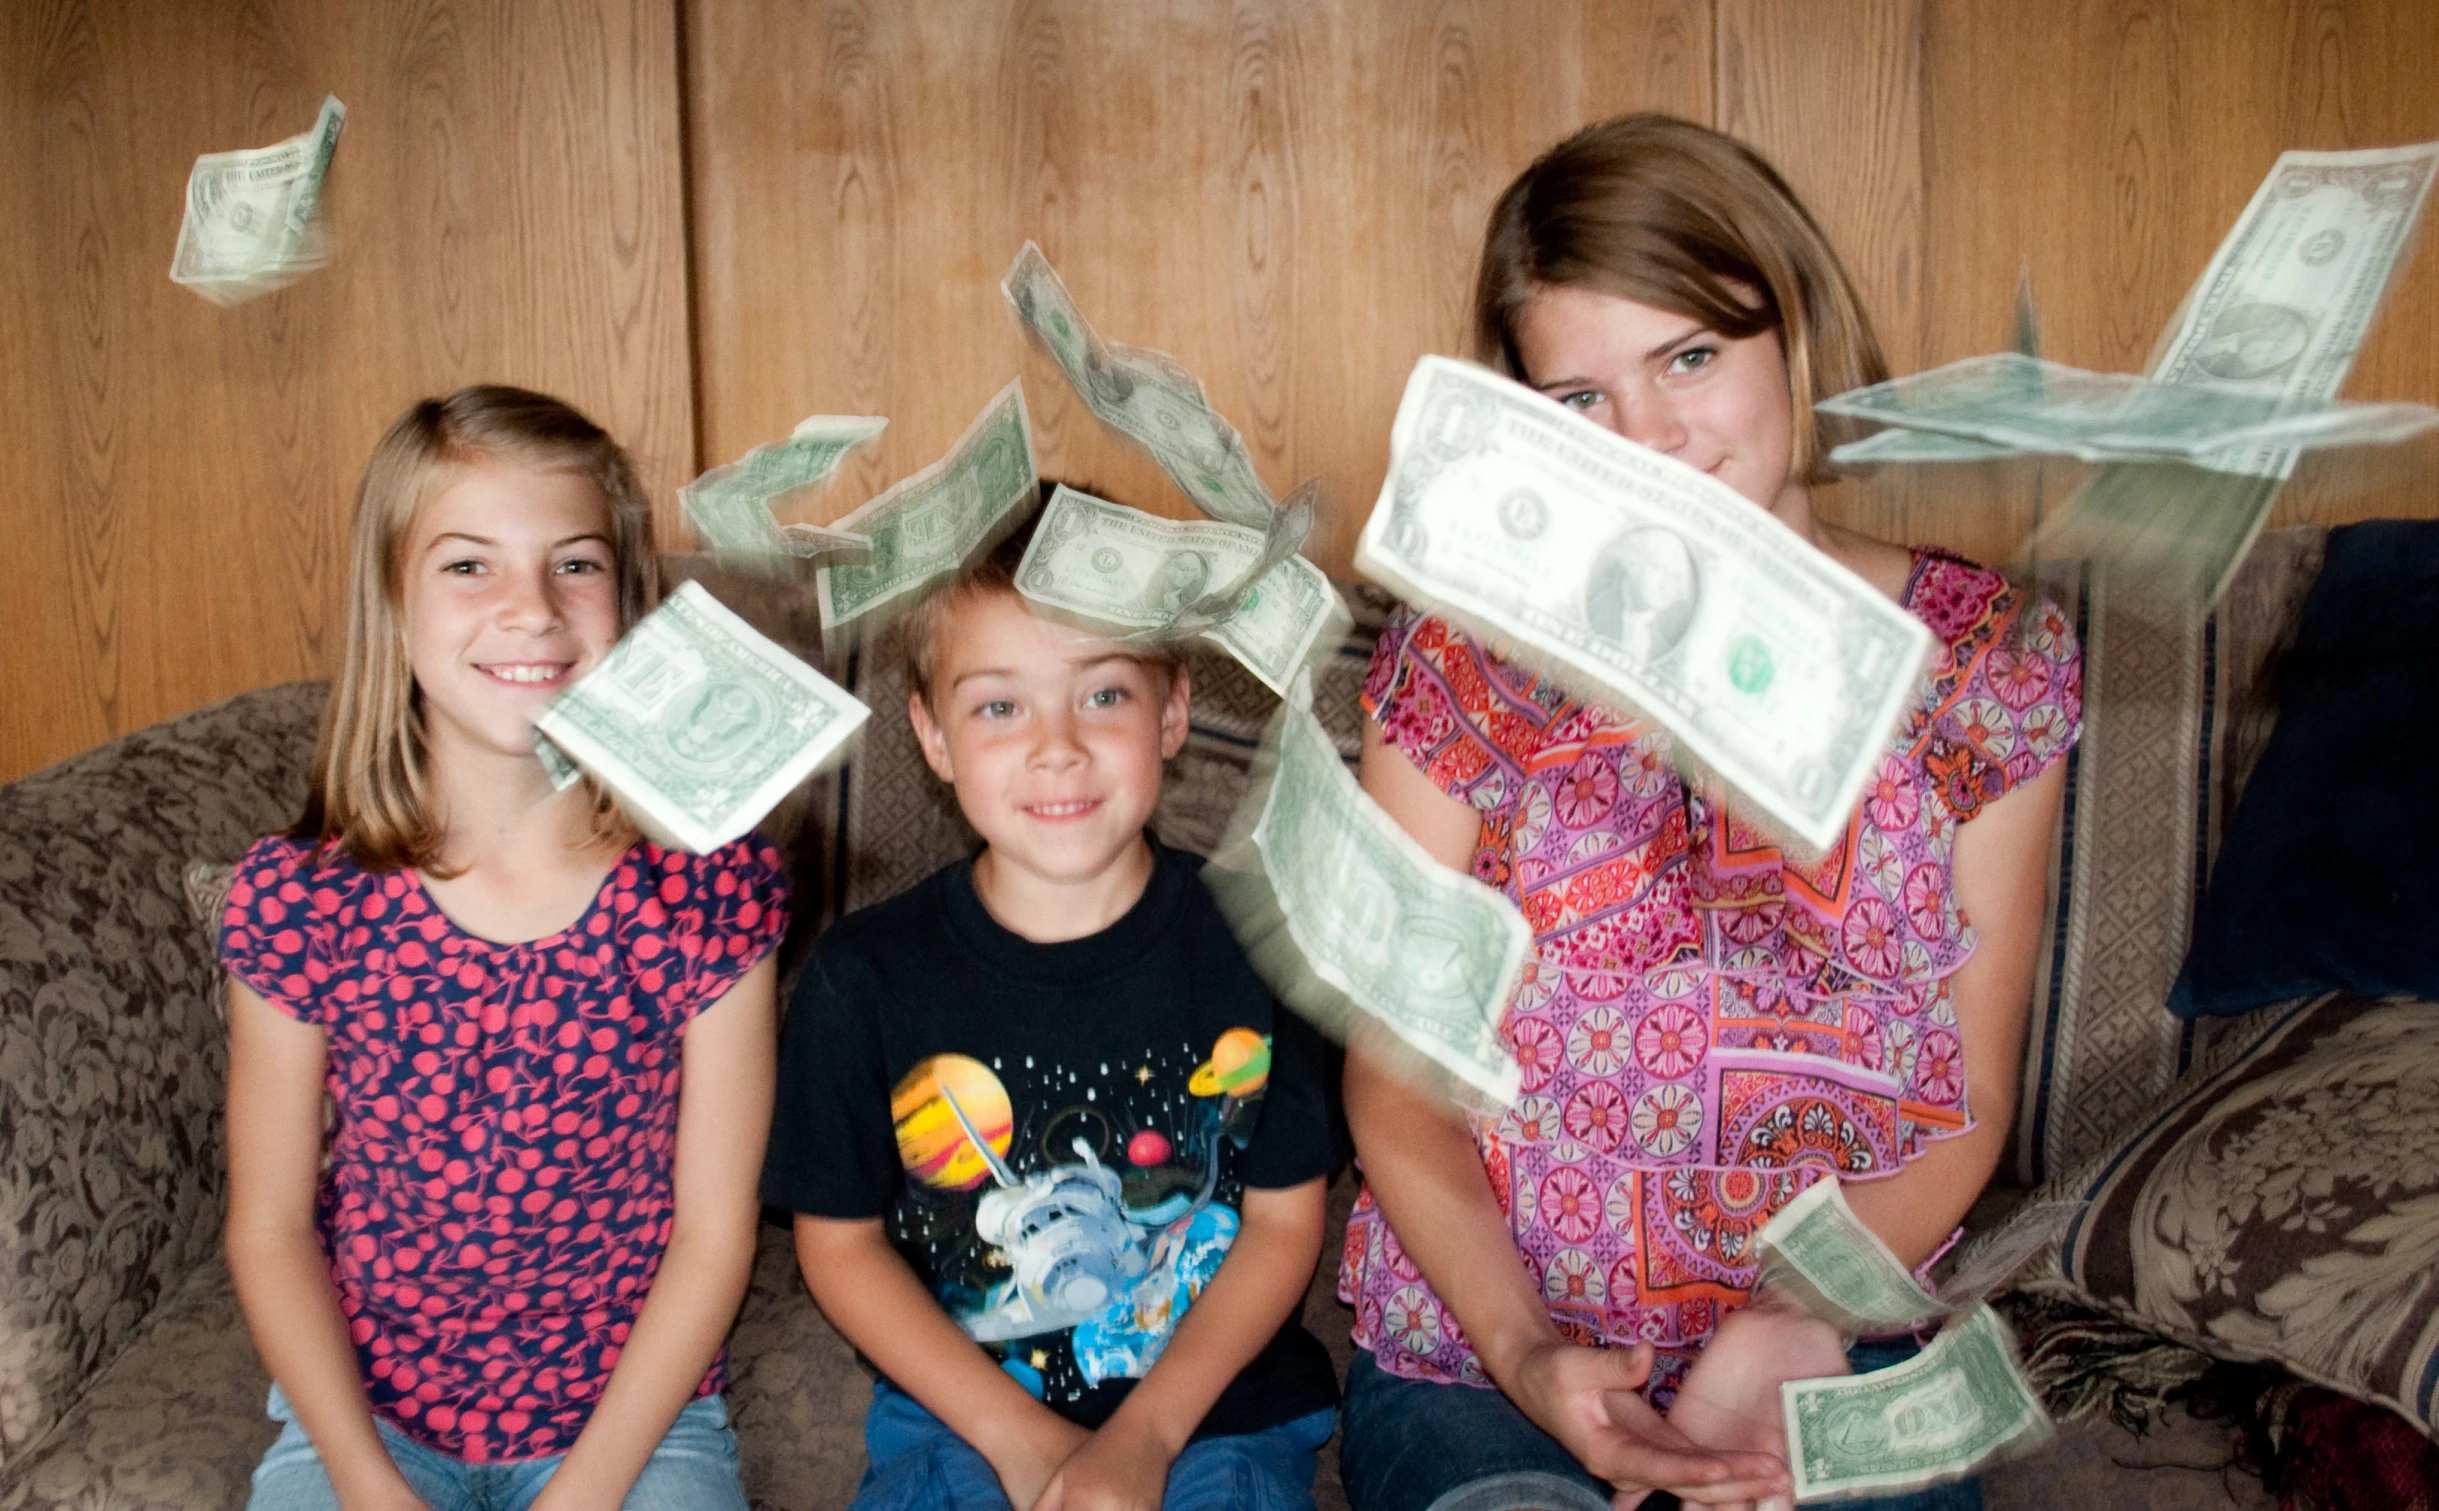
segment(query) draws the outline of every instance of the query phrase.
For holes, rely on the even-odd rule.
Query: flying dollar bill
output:
[[[1825,848],[1843,832],[1890,733],[1917,695],[1931,633],[1900,606],[1715,478],[1609,432],[1538,393],[1470,364],[1426,356],[1410,379],[1393,428],[1390,475],[1356,546],[1357,569],[1408,600],[1431,607],[1581,696],[1664,724],[1689,751],[1808,844]]]
[[[1006,534],[1037,499],[1039,485],[1029,421],[1020,382],[1013,381],[993,398],[944,457],[906,478],[835,523],[832,528],[870,541],[870,560],[825,564],[817,574],[818,606],[825,633],[905,601],[931,582],[950,574]]]
[[[869,540],[851,533],[802,524],[779,525],[772,508],[781,498],[828,482],[848,452],[881,434],[888,420],[879,417],[814,415],[798,424],[787,439],[755,447],[737,460],[712,469],[680,488],[681,505],[705,545],[711,549],[752,557],[809,557],[830,552],[869,549]]]
[[[2352,152],[2283,153],[2163,333],[2146,375],[2156,382],[2303,406],[2334,400],[2354,362],[2439,172],[2439,143]],[[2216,602],[2260,532],[2301,452],[2293,443],[2272,438],[2235,445],[2185,465],[2124,462],[2104,466],[2026,542],[2022,554],[2032,561],[2081,559],[2107,562],[2177,602]],[[1832,452],[1838,463],[1974,460],[1960,438],[1888,431]]]
[[[1155,350],[1107,344],[1096,334],[1037,245],[1028,240],[1003,282],[1003,291],[1027,329],[1039,340],[1098,419],[1143,447],[1206,515],[1222,522],[1262,530],[1270,526],[1274,503],[1256,474],[1238,433],[1210,407],[1199,379],[1173,358]]]
[[[1816,1182],[1772,1217],[1757,1239],[1759,1278],[1757,1285],[1783,1291],[1812,1316],[1831,1323],[1848,1336],[1886,1334],[1947,1313],[1948,1307],[1925,1291],[1884,1243],[1852,1213],[1835,1178],[1824,1178]]]
[[[1373,1025],[1492,1102],[1513,1104],[1522,1074],[1496,1029],[1530,946],[1530,930],[1513,904],[1492,888],[1436,862],[1361,789],[1311,708],[1311,672],[1299,671],[1266,730],[1247,793],[1204,873],[1215,900],[1273,994],[1343,1043]]]
[[[328,261],[328,244],[319,213],[321,189],[346,117],[346,107],[334,96],[326,96],[312,129],[266,148],[204,154],[195,161],[188,184],[185,210],[173,259],[171,279],[221,306],[235,305],[288,285]]]
[[[2006,1324],[1985,1304],[1974,1304],[1910,1360],[1869,1374],[1787,1382],[1781,1386],[1794,1494],[1799,1503],[1905,1490],[1965,1476],[2007,1451],[2021,1449],[2050,1431],[2048,1416],[2024,1380]]]
[[[1214,582],[1233,582],[1261,561],[1263,538],[1255,531],[1230,525],[1164,520],[1061,485],[1049,500],[1015,577],[1019,594],[1093,625],[1148,638],[1178,638],[1197,633],[1228,651],[1275,692],[1285,694],[1291,678],[1334,624],[1343,631],[1346,610],[1323,573],[1299,555],[1272,564],[1230,613],[1208,630],[1181,629],[1187,609],[1203,599]]]
[[[2089,372],[2014,353],[1997,352],[1821,400],[1820,410],[1909,430],[1932,432],[2027,452],[2069,455],[2093,462],[2170,460],[2245,472],[2260,447],[2309,449],[2402,441],[2439,425],[2439,409],[2415,403],[2362,404],[2149,380],[2130,375]]]
[[[743,836],[797,785],[840,751],[869,715],[865,705],[753,629],[691,580],[635,625],[602,662],[548,709],[537,722],[538,734],[610,792],[642,831],[664,844],[702,854]]]

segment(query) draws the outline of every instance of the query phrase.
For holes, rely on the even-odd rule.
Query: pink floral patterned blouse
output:
[[[1950,980],[1975,942],[1950,893],[1955,826],[2059,759],[2080,733],[2080,655],[2071,629],[2048,603],[2030,611],[1997,574],[1934,551],[1917,550],[1903,602],[1940,641],[1920,702],[1892,738],[1847,835],[1814,864],[1791,860],[1673,766],[1668,733],[1569,698],[1435,618],[1401,614],[1379,640],[1363,697],[1388,742],[1484,819],[1473,872],[1519,904],[1537,947],[1500,1030],[1523,1072],[1520,1103],[1476,1131],[1483,1162],[1526,1265],[1563,1334],[1583,1344],[1656,1345],[1655,1382],[1667,1388],[1754,1279],[1752,1241],[1768,1217],[1825,1171],[1851,1181],[1893,1173],[1931,1142],[1971,1127]],[[1465,1336],[1398,1243],[1366,1188],[1347,1232],[1338,1289],[1356,1311],[1355,1338],[1387,1370],[1412,1379],[1488,1384]]]

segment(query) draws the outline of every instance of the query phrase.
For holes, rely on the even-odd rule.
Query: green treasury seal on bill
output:
[[[692,580],[629,630],[607,657],[542,715],[537,732],[615,797],[641,830],[663,844],[703,854],[744,835],[791,790],[842,749],[870,714],[865,705],[753,629]]]
[[[1260,531],[1226,524],[1165,520],[1062,486],[1053,493],[1015,577],[1020,595],[1100,627],[1159,635],[1214,586],[1230,582],[1257,563],[1264,543]],[[1277,561],[1250,589],[1234,613],[1201,636],[1220,645],[1277,693],[1284,694],[1290,679],[1344,608],[1322,572],[1302,556]]]
[[[825,633],[902,601],[936,579],[951,573],[1002,536],[1032,504],[1039,493],[1035,457],[1021,383],[1013,380],[987,404],[945,456],[897,483],[830,527],[835,531],[862,536],[872,543],[869,561],[825,564],[816,575],[819,611]]]
[[[1300,670],[1269,725],[1244,799],[1205,871],[1206,881],[1254,966],[1279,999],[1343,1043],[1374,1024],[1481,1095],[1506,1106],[1517,1096],[1522,1073],[1496,1030],[1530,945],[1530,930],[1512,902],[1493,889],[1436,861],[1361,790],[1333,741],[1311,711],[1310,671]]]
[[[1616,435],[1534,391],[1471,364],[1425,356],[1411,377],[1393,429],[1390,474],[1356,547],[1356,567],[1408,601],[1434,609],[1579,696],[1663,724],[1691,753],[1806,843],[1824,850],[1844,833],[1891,734],[1916,697],[1933,638],[1923,622],[1762,509],[1702,472]]]

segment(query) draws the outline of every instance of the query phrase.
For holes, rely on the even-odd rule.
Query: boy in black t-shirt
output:
[[[820,943],[788,1013],[764,1200],[794,1212],[799,1265],[819,1305],[878,1372],[857,1507],[1309,1506],[1315,1454],[1334,1424],[1336,1385],[1326,1353],[1299,1318],[1325,1230],[1325,1183],[1337,1162],[1319,1040],[1264,989],[1202,887],[1199,858],[1161,846],[1145,829],[1167,759],[1187,736],[1188,675],[1175,661],[1034,616],[1012,586],[1024,531],[918,608],[906,626],[913,723],[926,756],[985,843],[976,855],[837,925]]]

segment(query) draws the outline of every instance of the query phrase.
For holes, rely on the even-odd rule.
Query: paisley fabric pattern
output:
[[[778,944],[787,924],[779,853],[752,836],[700,858],[640,841],[613,868],[584,914],[561,933],[508,945],[466,934],[438,908],[413,871],[375,873],[282,836],[259,841],[238,865],[224,915],[223,962],[276,1008],[326,1031],[328,1089],[339,1112],[316,1214],[374,1409],[419,1441],[473,1463],[565,1453],[589,1417],[654,1279],[672,1219],[682,1030]],[[724,1387],[724,1356],[697,1387],[698,1397]]]
[[[1535,958],[1501,1028],[1523,1071],[1520,1103],[1476,1130],[1486,1165],[1521,1252],[1563,1330],[1590,1342],[1656,1344],[1669,1379],[1753,1283],[1753,1241],[1771,1214],[1824,1172],[1854,1181],[1892,1173],[1934,1141],[1971,1126],[1949,979],[1973,950],[1973,933],[1951,895],[1955,826],[2062,757],[2079,734],[2081,666],[2072,630],[2047,603],[2028,608],[1998,575],[1936,552],[1919,551],[1903,600],[1940,642],[1918,703],[1892,737],[1846,835],[1818,858],[1790,856],[1715,792],[1680,779],[1669,733],[1570,698],[1435,619],[1401,615],[1382,636],[1364,696],[1385,737],[1442,788],[1484,815],[1474,874],[1515,900],[1534,932]],[[1357,1307],[1356,1338],[1390,1371],[1412,1378],[1479,1381],[1479,1366],[1419,1275],[1410,1274],[1367,1191],[1347,1235],[1340,1294]]]

